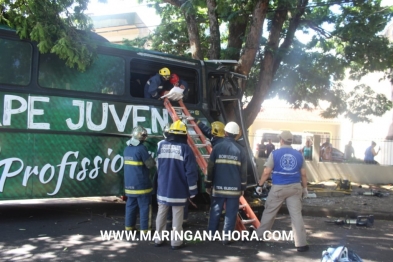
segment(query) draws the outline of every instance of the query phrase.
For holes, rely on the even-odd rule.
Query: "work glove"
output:
[[[303,188],[302,197],[302,199],[304,199],[308,197],[308,192],[307,188]]]
[[[257,186],[256,189],[255,189],[259,196],[260,195],[261,195],[263,191],[263,187],[261,186]]]
[[[210,188],[206,188],[206,193],[210,195],[211,195],[212,189]]]

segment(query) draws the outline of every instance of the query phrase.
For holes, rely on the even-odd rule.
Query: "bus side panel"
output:
[[[57,96],[14,93],[0,93],[0,155],[0,200],[13,199],[27,199],[54,197],[73,197],[115,195],[123,194],[123,152],[130,134],[133,127],[139,125],[143,126],[149,131],[149,137],[145,144],[152,157],[156,158],[157,142],[162,139],[162,128],[170,119],[166,108],[146,105]],[[191,114],[206,122],[200,110],[190,110]],[[152,178],[155,170],[151,170]],[[200,190],[204,191],[202,184]]]
[[[31,194],[32,186],[32,182],[23,182],[23,175],[16,175],[21,172],[24,167],[24,163],[34,163],[33,154],[32,155],[34,144],[34,135],[30,134],[13,133],[0,133],[0,200],[7,199],[12,199],[27,198]]]
[[[103,136],[46,134],[32,134],[20,133],[14,134],[0,133],[0,141],[8,141],[2,144],[0,171],[2,175],[0,182],[2,189],[0,193],[0,200],[11,199],[34,198],[99,196],[114,195],[120,195],[123,191],[123,152],[127,138]],[[28,148],[24,141],[28,141]],[[14,138],[9,139],[10,135]]]

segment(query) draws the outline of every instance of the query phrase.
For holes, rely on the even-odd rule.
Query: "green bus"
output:
[[[40,54],[35,43],[19,39],[15,32],[8,27],[0,26],[0,139],[0,200],[123,195],[123,151],[133,127],[140,125],[148,129],[149,139],[145,144],[154,158],[157,142],[162,139],[162,129],[165,124],[172,121],[161,100],[144,99],[144,86],[148,79],[162,67],[166,67],[189,83],[189,93],[184,102],[192,115],[208,123],[216,120],[227,121],[223,108],[230,104],[236,106],[235,115],[241,119],[240,92],[237,87],[237,78],[242,76],[230,72],[226,64],[215,61],[200,61],[119,45],[115,45],[103,40],[97,40],[97,57],[92,65],[84,72],[65,66],[65,63],[53,54]],[[256,181],[254,164],[248,178],[250,185],[255,185]]]

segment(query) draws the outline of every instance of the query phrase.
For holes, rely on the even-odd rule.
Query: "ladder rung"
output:
[[[183,119],[190,120],[194,120],[194,117],[185,115],[182,115],[181,118]]]
[[[177,109],[183,110],[185,108],[181,107],[176,107],[172,106],[172,108],[176,110]]]
[[[187,134],[192,137],[200,137],[200,135],[198,134],[189,134],[191,133]]]
[[[208,146],[208,144],[195,144],[196,147],[199,148]]]
[[[247,224],[251,224],[256,220],[254,219],[250,219],[248,220],[241,220],[242,222],[242,224],[246,225]]]
[[[209,155],[202,155],[203,158],[209,158],[211,156]]]
[[[244,203],[243,205],[239,205],[239,209],[242,209],[246,207],[246,205]]]

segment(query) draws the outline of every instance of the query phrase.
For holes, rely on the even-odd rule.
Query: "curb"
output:
[[[356,218],[357,216],[364,215],[373,215],[374,219],[383,220],[393,221],[393,214],[391,213],[380,211],[373,211],[369,212],[353,210],[345,209],[334,209],[322,207],[308,206],[303,206],[302,211],[303,216],[325,217],[344,218],[348,217],[349,218]],[[283,207],[279,211],[289,215],[287,208]]]

